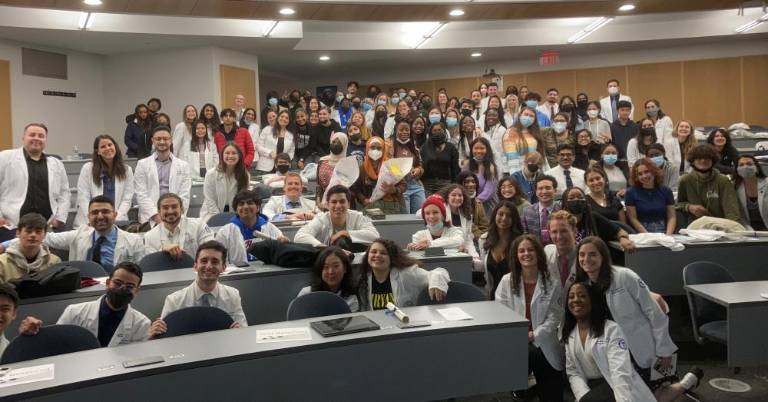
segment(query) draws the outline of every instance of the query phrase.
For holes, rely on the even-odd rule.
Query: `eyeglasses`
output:
[[[119,279],[111,279],[111,283],[115,285],[115,287],[124,287],[130,291],[134,291],[138,286],[134,284],[130,283],[126,283]]]
[[[574,155],[570,153],[561,153],[557,155],[561,158],[572,158]]]

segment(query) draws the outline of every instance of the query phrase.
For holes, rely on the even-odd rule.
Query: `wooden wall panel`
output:
[[[436,92],[436,88],[434,88],[434,83],[433,79],[428,81],[420,81],[402,82],[386,84],[380,84],[379,87],[383,90],[390,94],[398,88],[415,89],[417,92],[422,91],[430,95],[430,96],[434,96],[434,92]]]
[[[662,110],[675,122],[679,121],[683,113],[682,74],[679,61],[669,63],[661,63],[634,65],[628,67],[628,82],[631,86],[631,96],[635,105],[634,119],[637,120],[644,116],[644,102],[650,99],[657,99],[661,104]]]
[[[503,74],[503,80],[504,88],[500,88],[500,92],[503,94],[508,86],[513,85],[517,87],[518,89],[522,86],[526,85],[527,78],[525,73],[520,73],[518,74]]]
[[[435,80],[435,88],[436,92],[440,88],[445,88],[449,97],[456,97],[460,99],[469,96],[472,90],[478,87],[480,79],[478,78],[462,78],[458,79]]]
[[[684,106],[684,119],[690,120],[697,126],[727,126],[741,119],[741,91],[740,62],[739,58],[715,59],[683,62]]]
[[[768,102],[765,100],[768,93],[768,67],[768,55],[754,56],[743,57],[743,106],[743,117],[740,121],[750,124],[768,127]]]
[[[0,150],[13,148],[12,131],[11,98],[10,63],[8,60],[0,60]]]
[[[578,93],[583,92],[587,94],[589,100],[598,100],[602,97],[607,96],[607,81],[610,79],[618,79],[623,87],[627,84],[626,70],[625,66],[613,66],[609,67],[603,67],[574,70],[574,80],[575,92],[571,94],[574,98]]]
[[[535,72],[526,74],[526,79],[530,92],[535,92],[542,96],[542,101],[546,96],[546,91],[551,88],[557,88],[561,95],[574,94],[574,74],[573,70],[561,70],[559,71]]]
[[[258,110],[255,106],[256,96],[256,74],[254,70],[225,65],[219,65],[220,71],[221,102],[222,108],[227,107],[232,107],[234,103],[234,97],[238,94],[245,95],[247,106],[254,107]]]

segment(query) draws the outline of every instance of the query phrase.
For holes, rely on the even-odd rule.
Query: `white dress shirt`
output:
[[[308,212],[317,213],[317,207],[315,202],[300,196],[298,202],[300,203],[300,207],[296,208],[289,208],[288,205],[289,199],[285,194],[280,196],[272,196],[262,209],[262,213],[271,220],[288,210]]]
[[[247,327],[247,321],[242,307],[241,298],[239,292],[236,288],[218,283],[210,294],[214,297],[211,301],[210,305],[225,311],[235,321],[240,323],[241,327]],[[169,314],[183,308],[199,306],[203,306],[202,298],[205,292],[201,290],[195,280],[187,287],[179,290],[167,296],[161,314],[161,318],[165,318]]]
[[[545,173],[553,177],[557,180],[557,184],[556,195],[559,196],[567,189],[566,181],[564,169],[559,165],[546,171]],[[574,187],[578,187],[585,191],[586,191],[584,176],[585,171],[571,166],[569,169],[571,179]]]
[[[175,244],[181,247],[185,253],[194,257],[200,244],[210,240],[214,240],[215,234],[201,219],[182,216],[178,224],[172,233],[166,228],[164,223],[156,226],[144,235],[144,242],[148,253],[162,251],[163,247],[170,244]]]
[[[544,102],[537,107],[537,110],[543,114],[551,120],[558,112],[559,114],[559,106],[557,103],[553,104],[551,104],[548,102]],[[554,110],[554,112],[551,111]]]

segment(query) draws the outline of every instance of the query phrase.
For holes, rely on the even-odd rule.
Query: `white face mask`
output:
[[[619,88],[617,87],[609,87],[608,89],[608,93],[611,95],[615,95],[619,93]]]
[[[471,198],[475,198],[476,194],[476,191],[470,191],[472,192],[468,192],[469,197]]]
[[[368,154],[369,158],[375,161],[379,160],[383,155],[383,152],[380,150],[371,150]]]
[[[566,128],[567,123],[563,122],[554,122],[553,124],[552,122],[552,127],[555,132],[559,134],[564,132]]]
[[[590,110],[588,110],[587,113],[588,117],[593,119],[597,117],[598,115],[598,111],[594,109]]]

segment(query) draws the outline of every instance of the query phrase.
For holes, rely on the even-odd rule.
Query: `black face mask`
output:
[[[300,99],[298,96],[292,96],[290,99],[291,102],[294,103],[299,103]]]
[[[587,206],[587,200],[570,200],[566,202],[567,210],[575,214],[581,214],[586,212]]]
[[[527,164],[527,170],[531,173],[535,173],[538,171],[539,167],[537,164]]]
[[[430,141],[435,145],[440,145],[444,143],[445,141],[445,135],[446,134],[441,131],[439,132],[435,132],[430,135]]]
[[[471,116],[472,112],[472,110],[468,109],[461,109],[461,114],[464,116]]]
[[[332,145],[331,143],[330,149],[331,153],[336,155],[340,154],[343,150],[343,146],[341,144],[337,143],[333,143]]]
[[[284,174],[288,172],[290,167],[289,165],[276,165],[276,169],[279,173]]]
[[[421,108],[425,109],[423,110],[428,110],[432,105],[432,101],[430,100],[424,100],[422,101],[421,102]]]
[[[581,109],[586,109],[586,108],[588,105],[588,100],[581,99],[583,100],[577,100],[577,106]]]
[[[653,128],[642,128],[640,129],[640,133],[642,136],[646,136],[650,137],[655,136],[655,129]]]
[[[386,111],[378,111],[376,112],[375,113],[375,118],[378,119],[382,119],[386,117]]]
[[[107,289],[106,298],[111,307],[117,310],[121,310],[127,307],[132,300],[134,296],[132,292],[128,289],[122,286],[121,287],[111,288]]]
[[[359,109],[361,106],[361,102],[353,102],[353,106],[354,108]]]
[[[568,113],[572,112],[573,110],[573,105],[571,104],[566,104],[562,106],[561,111]]]

